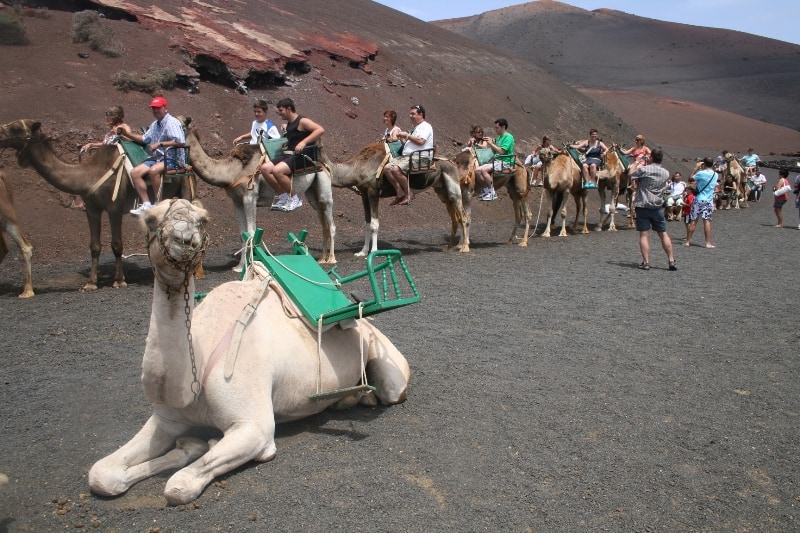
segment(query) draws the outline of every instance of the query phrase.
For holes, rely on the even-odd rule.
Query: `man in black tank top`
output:
[[[276,106],[279,116],[286,121],[286,135],[287,143],[286,150],[294,153],[277,156],[274,161],[267,160],[261,167],[261,172],[270,187],[275,191],[278,201],[273,208],[287,212],[302,207],[302,202],[292,188],[291,175],[295,170],[306,166],[303,152],[307,146],[318,141],[324,133],[324,128],[310,119],[297,114],[293,99],[285,98],[277,102]]]

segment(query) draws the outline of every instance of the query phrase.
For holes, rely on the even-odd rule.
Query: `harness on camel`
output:
[[[405,174],[409,181],[409,187],[418,190],[422,190],[432,185],[436,178],[435,172],[437,169],[435,162],[438,160],[445,160],[445,158],[436,157],[434,148],[418,150],[412,152],[406,156],[402,156],[401,152],[403,144],[398,141],[387,141],[384,143],[385,151],[385,155],[375,174],[374,178],[380,187],[382,185],[383,171],[386,166],[393,158],[404,157],[409,157],[409,169]]]
[[[114,143],[120,153],[109,170],[99,179],[93,185],[87,193],[87,196],[91,196],[107,181],[113,176],[116,179],[111,201],[116,201],[120,190],[123,177],[127,174],[128,178],[132,185],[131,171],[134,167],[149,159],[156,157],[147,151],[143,145],[117,137]],[[155,192],[157,201],[162,200],[163,187],[164,183],[171,183],[176,179],[185,179],[191,190],[190,198],[195,199],[194,177],[192,167],[188,163],[177,169],[167,169],[163,172],[160,189]],[[182,146],[176,146],[165,149],[172,150],[183,149],[187,150],[187,160],[188,158],[188,147]]]
[[[240,279],[260,279],[261,283],[243,309],[240,316],[224,336],[212,354],[206,367],[205,376],[225,356],[225,376],[228,380],[233,374],[242,335],[261,301],[271,289],[281,300],[284,311],[289,317],[302,320],[309,329],[316,329],[318,346],[318,371],[317,390],[309,399],[319,401],[375,391],[376,387],[367,383],[363,333],[356,320],[420,301],[421,297],[399,250],[374,251],[366,259],[366,269],[349,276],[338,275],[335,265],[328,273],[309,254],[305,241],[307,230],[300,231],[298,236],[288,232],[287,237],[293,247],[293,254],[274,256],[262,242],[263,229],[258,228],[252,236],[244,232],[246,265]],[[336,326],[345,329],[359,327],[361,366],[361,383],[351,387],[321,392],[321,348],[323,331]],[[343,285],[361,281],[357,288],[367,292],[350,292],[350,299],[342,291]]]

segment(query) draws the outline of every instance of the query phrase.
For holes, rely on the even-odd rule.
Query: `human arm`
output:
[[[307,131],[310,133],[295,146],[295,151],[301,151],[310,144],[315,142],[321,138],[324,133],[324,128],[312,120],[304,117],[300,120],[299,127],[300,131]]]
[[[399,141],[398,134],[400,131],[399,127],[395,125],[388,132],[386,136],[387,141]]]
[[[120,132],[120,136],[126,139],[136,142],[140,144],[144,144],[143,134],[139,134],[133,131],[133,129],[127,124],[122,124],[119,128]]]

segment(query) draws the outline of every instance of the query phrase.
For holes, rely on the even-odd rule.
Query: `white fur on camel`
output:
[[[317,391],[319,375],[322,391],[355,386],[361,378],[361,341],[363,345],[370,384],[377,387],[376,396],[384,405],[404,402],[410,374],[408,363],[392,343],[367,320],[358,320],[358,327],[345,330],[335,326],[324,333],[318,359],[317,333],[299,319],[287,317],[278,293],[268,290],[243,334],[233,376],[226,381],[223,364],[208,365],[209,359],[257,289],[261,282],[230,282],[213,289],[193,311],[193,298],[183,299],[184,289],[194,294],[193,264],[202,253],[207,211],[184,200],[162,202],[143,216],[149,237],[149,251],[155,274],[151,320],[142,366],[142,378],[146,396],[153,405],[154,413],[135,437],[111,455],[95,463],[89,473],[89,484],[93,492],[107,496],[122,494],[136,482],[166,470],[180,468],[166,483],[165,496],[170,504],[184,504],[195,500],[213,479],[250,461],[269,461],[277,454],[274,438],[275,422],[294,420],[318,413],[338,400],[312,401],[308,397]],[[186,435],[195,427],[218,427],[225,436],[213,445]],[[186,324],[187,305],[191,313],[191,333],[196,372],[192,368]],[[202,382],[203,387],[195,401],[194,389]]]

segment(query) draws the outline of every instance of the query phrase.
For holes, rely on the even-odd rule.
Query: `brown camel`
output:
[[[361,195],[365,216],[365,235],[363,248],[354,255],[360,258],[377,249],[379,223],[378,212],[380,198],[395,196],[396,192],[382,175],[383,168],[388,161],[388,153],[385,142],[380,141],[364,147],[346,162],[334,163],[323,156],[323,161],[331,170],[332,186],[337,187],[356,188]],[[423,173],[412,173],[409,183],[411,190],[416,193],[432,187],[441,201],[446,205],[451,221],[451,235],[447,250],[453,249],[458,226],[462,229],[461,239],[458,246],[461,252],[469,252],[469,241],[468,220],[462,202],[462,192],[456,167],[452,162],[437,158],[433,170]]]
[[[25,283],[23,291],[18,297],[23,298],[29,298],[34,296],[32,281],[32,271],[31,260],[34,248],[22,233],[17,222],[16,212],[13,205],[13,193],[10,181],[4,173],[0,171],[0,264],[8,252],[8,248],[5,236],[9,235],[18,246],[24,263],[25,275]]]
[[[603,168],[597,172],[597,186],[600,199],[600,204],[601,220],[595,231],[602,231],[604,225],[608,222],[608,231],[616,231],[615,218],[617,204],[620,192],[620,185],[624,174],[627,174],[620,156],[618,144],[614,144],[605,156]],[[607,190],[610,194],[610,203],[606,204],[606,194]]]
[[[122,216],[132,208],[137,195],[123,173],[112,172],[119,164],[120,153],[117,145],[109,145],[98,149],[88,158],[78,164],[70,164],[58,159],[40,129],[42,123],[28,119],[22,119],[0,126],[0,147],[11,147],[17,151],[19,164],[24,167],[31,165],[47,181],[61,191],[82,196],[85,201],[85,210],[90,232],[91,270],[87,282],[83,287],[84,291],[97,290],[97,274],[101,249],[101,217],[103,212],[107,212],[111,233],[111,247],[116,260],[113,288],[127,287],[122,266],[123,243],[122,238]]]
[[[724,156],[728,164],[726,172],[732,176],[736,185],[734,193],[734,198],[731,198],[730,203],[737,209],[749,207],[747,189],[747,179],[746,172],[734,155],[727,151]]]
[[[257,206],[271,206],[275,194],[258,171],[263,161],[259,148],[248,146],[236,147],[226,159],[214,159],[207,155],[200,143],[196,126],[188,116],[183,120],[186,131],[186,144],[190,150],[192,166],[196,175],[211,185],[223,188],[232,200],[237,217],[240,233],[248,232],[251,236],[256,231],[256,218]],[[293,186],[298,195],[304,192],[311,206],[317,211],[322,229],[323,247],[319,263],[330,264],[336,263],[334,248],[335,226],[333,215],[333,202],[330,176],[324,171],[296,176],[293,179]],[[242,255],[240,263],[234,270],[241,271],[245,259]]]
[[[566,229],[566,209],[568,194],[572,194],[576,204],[576,217],[572,227],[573,231],[577,231],[579,215],[583,214],[583,227],[581,233],[589,233],[587,226],[586,191],[583,187],[581,176],[581,168],[570,155],[564,153],[553,156],[553,152],[546,148],[540,151],[540,159],[542,163],[542,174],[543,184],[547,197],[548,212],[546,227],[541,237],[550,237],[551,226],[560,212],[562,219],[562,224],[559,236],[563,237],[568,235]]]
[[[517,157],[513,172],[507,173],[493,172],[493,186],[495,190],[506,188],[513,204],[515,221],[510,238],[507,242],[512,243],[517,239],[517,231],[523,221],[525,225],[525,232],[518,245],[526,248],[530,234],[531,215],[527,201],[527,197],[530,191],[529,171]],[[461,197],[467,217],[467,225],[471,225],[471,202],[475,192],[476,183],[473,172],[477,164],[477,156],[473,150],[459,153],[454,160],[459,172],[460,181],[467,184],[467,193]]]

